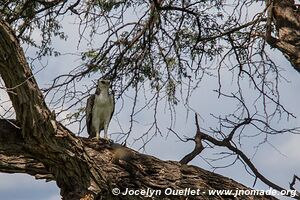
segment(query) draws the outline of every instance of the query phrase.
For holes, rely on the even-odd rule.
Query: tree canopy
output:
[[[216,0],[209,1],[135,0],[124,1],[88,0],[65,1],[61,0],[11,1],[6,0],[0,3],[0,89],[9,96],[9,101],[0,97],[1,105],[0,138],[1,144],[0,171],[11,173],[19,172],[33,175],[37,178],[55,180],[61,189],[61,195],[66,199],[98,199],[110,196],[111,186],[142,188],[165,188],[169,186],[175,188],[183,188],[185,183],[192,187],[221,189],[209,181],[210,177],[224,182],[224,188],[244,187],[235,182],[230,184],[226,178],[186,165],[205,149],[212,149],[220,155],[215,160],[232,159],[227,168],[239,161],[252,176],[278,191],[295,188],[299,179],[297,174],[290,178],[291,182],[288,189],[274,182],[257,168],[251,156],[243,147],[251,139],[255,144],[257,150],[273,136],[295,134],[300,134],[300,124],[289,123],[296,121],[297,113],[282,102],[282,87],[290,78],[286,76],[285,69],[300,73],[299,42],[300,19],[298,5],[292,0],[268,0],[264,2],[251,0],[236,1]],[[115,157],[115,149],[104,143],[96,143],[82,137],[85,131],[84,108],[87,97],[94,92],[96,80],[100,78],[110,79],[118,106],[115,116],[121,130],[113,135],[115,142],[131,145],[146,150],[153,138],[159,134],[163,137],[174,136],[183,142],[194,141],[195,149],[177,162],[164,162],[126,148],[126,152],[135,155],[130,162]],[[51,80],[43,80],[44,84],[39,86],[37,80],[40,72],[46,68],[42,63],[55,57],[62,57],[68,54],[77,62],[64,64],[68,72],[59,73]],[[195,105],[201,104],[202,95],[209,90],[214,90],[216,99],[211,102],[220,101],[224,105],[219,113],[201,113]],[[192,136],[185,136],[176,129],[176,123],[184,117],[195,125],[196,133]],[[144,130],[136,134],[132,134],[142,121],[138,118],[151,112],[152,118],[151,123],[145,126]],[[124,129],[117,116],[125,112],[130,123]],[[62,52],[57,48],[56,43],[77,47],[66,52]],[[280,52],[292,66],[282,66],[282,62],[275,58]],[[159,120],[168,115],[168,124],[162,124]],[[188,175],[198,176],[194,181]],[[212,121],[213,125],[206,125],[206,121]],[[207,186],[197,185],[198,180]],[[173,185],[172,181],[179,181],[178,185]],[[166,170],[165,174],[160,174],[160,170]],[[165,179],[174,175],[174,179]]]

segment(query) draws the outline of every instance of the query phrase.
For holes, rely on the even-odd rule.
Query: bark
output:
[[[16,123],[14,120],[8,120],[0,119],[0,160],[1,172],[10,173],[26,173],[36,177],[37,179],[41,178],[51,180],[53,180],[53,177],[45,167],[44,164],[36,160],[31,154],[26,151],[26,146],[19,130],[11,124]]]
[[[267,29],[266,39],[269,44],[273,47],[279,49],[287,58],[298,72],[300,72],[300,9],[299,5],[295,5],[294,0],[269,0],[269,8],[268,17],[270,22]],[[277,36],[272,38],[271,34],[271,21],[275,25]]]
[[[105,185],[99,185],[99,190],[78,196],[73,194],[75,191],[70,188],[62,194],[65,199],[80,199],[80,197],[90,197],[90,199],[110,199],[108,198],[119,199],[111,195],[110,190],[116,187],[123,191],[127,188],[138,189],[148,188],[164,190],[166,188],[182,189],[187,188],[194,188],[202,191],[206,191],[210,189],[217,189],[221,190],[228,189],[234,190],[238,189],[250,189],[230,179],[222,176],[199,168],[194,166],[183,165],[178,162],[172,161],[163,161],[151,156],[144,155],[124,147],[115,147],[105,143],[94,142],[86,138],[77,138],[83,147],[90,160],[85,162],[89,162],[91,168],[97,168],[104,176],[100,178],[105,180]],[[20,131],[6,120],[0,120],[0,156],[1,160],[0,165],[0,171],[10,173],[27,173],[36,177],[51,180],[56,180],[55,173],[48,167],[52,161],[45,158],[40,162],[40,158],[36,156],[36,152],[32,151],[32,147],[24,141]],[[69,171],[69,174],[78,173],[82,173],[75,165],[70,168],[65,167],[60,163],[54,163],[64,170]],[[206,194],[200,194],[203,195],[193,199],[225,199],[230,197],[214,196],[209,196]],[[126,156],[130,155],[132,159],[125,161],[124,156],[120,156],[119,150],[125,152]],[[271,197],[266,197],[258,196],[254,199],[276,199]],[[68,184],[62,183],[61,188],[65,190]],[[240,199],[252,199],[254,198],[245,196]],[[82,190],[90,190],[83,186]],[[178,197],[173,197],[170,199],[181,199]],[[120,199],[126,199],[123,195]]]
[[[5,83],[9,95],[16,113],[16,120],[0,120],[0,171],[8,173],[26,173],[42,179],[55,180],[60,189],[62,197],[67,200],[84,199],[119,199],[111,194],[111,189],[117,186],[122,192],[125,188],[138,189],[159,189],[163,190],[167,188],[179,189],[192,188],[204,191],[211,189],[247,189],[246,187],[230,179],[194,166],[190,166],[171,161],[163,161],[151,156],[144,155],[116,144],[111,145],[101,141],[95,142],[85,138],[77,137],[61,124],[57,122],[46,105],[43,96],[27,63],[17,38],[8,24],[0,19],[0,74]],[[188,199],[227,199],[227,196],[210,196],[202,193],[197,197],[193,197]],[[268,196],[244,196],[238,199],[276,199]],[[179,195],[164,199],[183,199]],[[129,196],[121,196],[120,199],[136,199]]]

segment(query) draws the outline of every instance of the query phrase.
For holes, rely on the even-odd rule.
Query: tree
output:
[[[296,2],[292,0],[290,1],[267,1],[268,9],[267,23],[266,36],[266,40],[270,45],[272,47],[277,48],[284,53],[284,54],[298,72],[300,72],[299,59],[298,53],[299,51],[298,47],[297,47],[299,35],[298,31],[299,25],[299,16],[298,11],[300,6],[294,3]],[[272,24],[273,20],[279,38],[272,37]]]
[[[0,4],[1,17],[0,26],[0,73],[5,85],[4,89],[9,96],[14,110],[15,119],[4,118],[0,121],[1,151],[0,171],[10,173],[14,172],[27,173],[41,179],[55,180],[64,199],[100,199],[117,198],[110,193],[113,187],[140,189],[150,188],[163,190],[169,187],[174,189],[195,188],[203,190],[216,189],[246,189],[246,187],[232,180],[187,164],[205,148],[212,146],[228,148],[225,157],[232,156],[244,163],[256,177],[269,186],[280,191],[285,189],[265,177],[255,166],[249,157],[237,145],[243,141],[240,135],[247,134],[247,128],[252,126],[259,136],[267,137],[273,134],[291,133],[299,134],[299,127],[283,128],[276,128],[273,121],[296,117],[281,103],[278,86],[282,78],[280,66],[273,60],[268,45],[273,48],[277,48],[285,54],[296,70],[299,70],[297,39],[298,33],[298,10],[293,1],[267,1],[265,10],[253,16],[252,20],[245,19],[240,15],[258,4],[251,0],[232,3],[218,0],[210,1],[119,1],[64,1],[60,0],[48,1],[27,1],[5,1]],[[152,107],[154,111],[154,120],[148,131],[135,140],[142,140],[144,148],[153,136],[148,137],[151,132],[162,134],[157,121],[158,104],[165,99],[172,117],[181,97],[187,110],[193,110],[189,103],[190,98],[205,77],[215,77],[218,84],[216,91],[220,98],[227,99],[237,103],[236,109],[230,114],[215,116],[219,124],[208,131],[200,130],[197,113],[195,119],[197,131],[194,138],[184,138],[171,128],[173,121],[171,116],[170,132],[183,141],[195,141],[195,149],[179,162],[163,161],[150,156],[144,155],[122,146],[113,146],[103,142],[94,142],[88,139],[76,136],[61,122],[57,120],[61,113],[74,111],[67,117],[70,123],[81,123],[84,116],[81,104],[91,91],[90,87],[82,91],[76,90],[75,85],[89,76],[98,78],[102,76],[113,81],[113,88],[116,92],[116,99],[120,101],[129,89],[134,93],[129,131],[119,135],[119,141],[127,142],[132,139],[131,132],[137,113],[141,112],[147,107]],[[91,47],[80,54],[82,64],[75,68],[68,74],[63,74],[55,78],[51,86],[45,89],[40,89],[35,79],[34,66],[29,64],[42,57],[61,54],[51,46],[55,37],[66,40],[60,21],[69,15],[77,20],[80,35],[79,44],[86,39]],[[143,107],[137,110],[137,100],[144,86],[150,89]],[[228,91],[224,85],[225,71],[230,71],[235,87]],[[37,50],[36,58],[26,58],[21,46],[28,46]],[[249,82],[250,88],[257,92],[257,96],[254,100],[248,99],[245,82]],[[34,32],[40,32],[42,39],[40,43],[34,40]],[[139,9],[137,17],[127,18],[127,14]],[[294,188],[296,181],[300,179],[295,175],[290,186]],[[202,193],[196,199],[211,198]],[[52,100],[47,105],[44,98],[50,96]],[[225,199],[226,196],[214,196],[213,199]],[[99,42],[98,35],[102,35],[105,39]],[[79,132],[83,131],[83,126],[79,126]],[[263,199],[272,197],[256,196]],[[60,107],[67,105],[67,110]],[[182,197],[174,195],[173,199]]]

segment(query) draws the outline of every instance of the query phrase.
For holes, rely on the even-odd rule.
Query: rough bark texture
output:
[[[5,83],[9,95],[16,112],[16,121],[10,120],[0,120],[0,171],[10,173],[26,173],[44,179],[55,180],[61,190],[61,194],[65,200],[86,199],[119,199],[111,194],[111,188],[118,187],[122,192],[125,188],[138,189],[159,189],[172,188],[177,189],[192,188],[206,191],[210,189],[246,189],[246,187],[230,179],[193,166],[182,165],[178,162],[168,161],[162,161],[154,157],[141,154],[127,148],[101,142],[94,142],[88,139],[77,137],[55,120],[45,103],[41,92],[27,63],[23,52],[18,41],[10,27],[5,22],[0,20],[0,74]],[[207,194],[203,194],[188,199],[227,199],[232,197],[216,196],[207,196]],[[238,199],[273,199],[273,197],[254,196],[243,196]],[[164,199],[183,199],[179,195]],[[135,199],[129,196],[121,196],[120,199]]]
[[[112,146],[105,143],[97,143],[85,138],[77,138],[77,142],[81,143],[84,153],[89,156],[88,161],[82,160],[83,163],[89,163],[91,169],[94,168],[100,171],[103,176],[98,178],[102,179],[103,185],[99,185],[98,190],[94,190],[97,195],[92,192],[83,194],[79,191],[73,191],[74,187],[66,188],[75,184],[75,182],[69,185],[68,181],[62,183],[60,186],[64,191],[63,195],[64,199],[80,199],[80,197],[88,196],[97,199],[118,199],[118,197],[111,195],[110,190],[115,187],[119,188],[122,192],[125,188],[140,189],[147,189],[145,188],[158,189],[172,188],[176,189],[189,188],[199,189],[202,191],[206,191],[210,189],[217,189],[221,190],[228,189],[234,190],[238,189],[249,189],[233,180],[222,176],[199,168],[194,166],[182,165],[178,162],[172,161],[163,161],[151,156],[140,154],[130,149],[123,147],[119,147],[125,149],[127,155],[132,155],[130,160],[126,160],[121,156],[117,157],[116,149]],[[51,171],[54,167],[50,164],[54,161],[47,158],[50,152],[42,158],[37,157],[36,152],[32,151],[32,146],[24,141],[20,131],[7,120],[0,120],[0,171],[10,173],[26,173],[34,176],[40,178],[52,180],[56,180],[57,174],[57,170]],[[59,163],[53,163],[58,168],[74,175],[74,180],[77,181],[75,173],[79,173],[82,177],[84,172],[80,172],[79,166],[63,167],[64,159]],[[208,196],[208,194],[201,194],[201,196],[195,197],[190,199],[226,199],[230,196]],[[239,199],[274,199],[270,197],[256,197],[244,196]],[[84,191],[90,190],[83,186],[81,189]],[[127,199],[124,195],[119,199]],[[170,199],[179,199],[179,197],[173,197]],[[90,175],[90,180],[94,177]]]
[[[295,69],[300,73],[300,9],[299,5],[295,5],[295,0],[274,0],[270,1],[268,18],[273,21],[274,26],[275,25],[277,33],[277,38],[271,36],[271,33],[267,33],[266,41],[273,47],[279,49],[287,58],[292,64]],[[271,32],[271,29],[267,30]]]

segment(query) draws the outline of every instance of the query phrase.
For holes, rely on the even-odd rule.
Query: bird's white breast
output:
[[[95,96],[93,111],[93,121],[97,123],[96,121],[98,121],[99,125],[103,127],[103,123],[107,122],[110,120],[111,114],[113,110],[113,106],[109,96],[101,93],[100,94]]]

